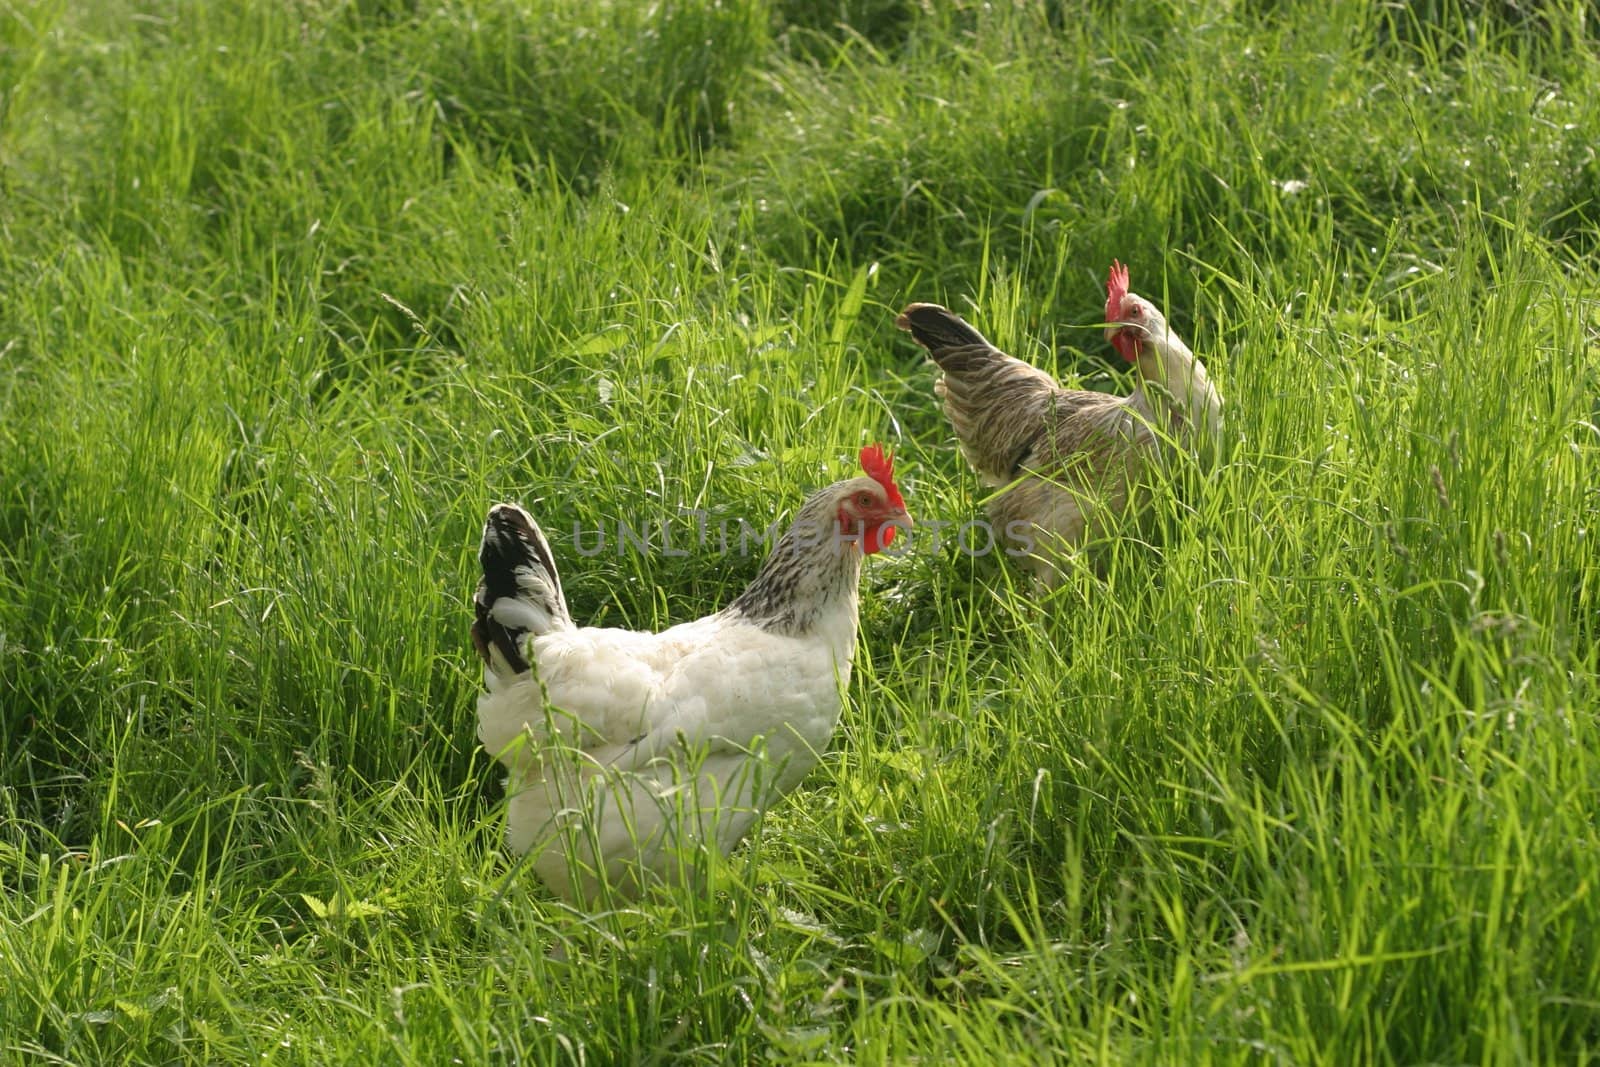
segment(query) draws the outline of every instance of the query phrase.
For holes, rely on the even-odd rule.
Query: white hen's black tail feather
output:
[[[479,555],[483,573],[474,596],[475,620],[471,633],[479,656],[496,675],[513,676],[529,669],[529,663],[520,650],[525,636],[569,628],[572,624],[549,543],[530,515],[517,505],[501,504],[491,508],[485,524]]]

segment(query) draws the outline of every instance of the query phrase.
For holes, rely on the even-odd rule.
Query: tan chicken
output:
[[[772,801],[795,788],[819,759],[836,726],[856,644],[859,574],[864,557],[881,551],[910,520],[893,478],[892,459],[876,445],[860,452],[864,474],[812,493],[744,592],[720,612],[658,632],[577,626],[570,617],[549,543],[528,512],[510,503],[492,507],[484,527],[472,638],[484,666],[484,689],[477,701],[480,741],[509,770],[507,838],[516,852],[533,852],[532,868],[552,889],[574,902],[593,902],[605,881],[624,896],[637,895],[653,875],[670,881],[688,873],[699,845],[728,852]]]
[[[1166,445],[1191,451],[1208,449],[1220,430],[1222,402],[1204,367],[1151,303],[1128,291],[1128,269],[1114,261],[1108,277],[1105,337],[1139,373],[1139,383],[1127,397],[1061,387],[1050,375],[997,349],[958,315],[936,304],[913,303],[896,320],[928,353],[942,373],[934,385],[965,458],[987,486],[1005,489],[990,502],[989,514],[996,543],[1025,556],[1037,579],[1048,588],[1060,583],[1059,557],[1106,533],[1111,522],[1136,504],[1146,468]]]

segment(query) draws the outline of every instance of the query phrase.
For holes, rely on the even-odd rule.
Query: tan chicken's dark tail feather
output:
[[[931,357],[938,363],[941,353],[948,350],[973,346],[992,347],[985,337],[958,315],[939,305],[928,303],[914,303],[907,306],[896,319],[896,324],[900,329],[909,331],[918,344],[927,349]]]

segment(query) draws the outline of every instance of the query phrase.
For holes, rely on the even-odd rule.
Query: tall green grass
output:
[[[8,1062],[988,1062],[1579,1063],[1600,1043],[1600,738],[1596,731],[1600,405],[1600,54],[1586,5],[864,2],[468,3],[0,3],[0,1045]],[[560,907],[499,848],[498,774],[474,747],[476,672],[465,631],[479,523],[491,500],[521,499],[552,529],[576,615],[652,628],[711,611],[735,594],[759,560],[720,553],[578,555],[571,531],[705,513],[765,525],[879,439],[896,448],[913,513],[960,523],[982,504],[931,396],[932,373],[891,320],[913,298],[958,306],[999,343],[1074,382],[1126,390],[1094,325],[1113,255],[1205,358],[1227,401],[1226,461],[1158,487],[1153,515],[1048,599],[1001,561],[930,542],[866,568],[859,666],[829,758],[700,892],[591,916]]]

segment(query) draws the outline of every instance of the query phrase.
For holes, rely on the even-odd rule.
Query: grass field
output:
[[[1137,0],[1083,4],[936,0],[233,0],[0,0],[0,1060],[9,1063],[617,1063],[640,1062],[1495,1064],[1600,1062],[1600,550],[1600,30],[1584,2]],[[577,616],[649,628],[706,613],[735,595],[759,560],[718,552],[577,554],[570,530],[680,514],[768,521],[849,468],[861,443],[889,442],[917,517],[962,522],[983,500],[931,396],[932,372],[892,319],[913,298],[950,303],[1014,353],[1092,388],[1130,387],[1096,325],[1113,256],[1205,359],[1228,404],[1225,461],[1158,490],[1153,517],[1045,600],[1011,566],[918,537],[910,554],[866,567],[859,665],[830,755],[717,875],[713,887],[594,916],[560,906],[500,849],[500,774],[476,747],[469,601],[481,518],[491,500],[523,500],[553,531]]]

